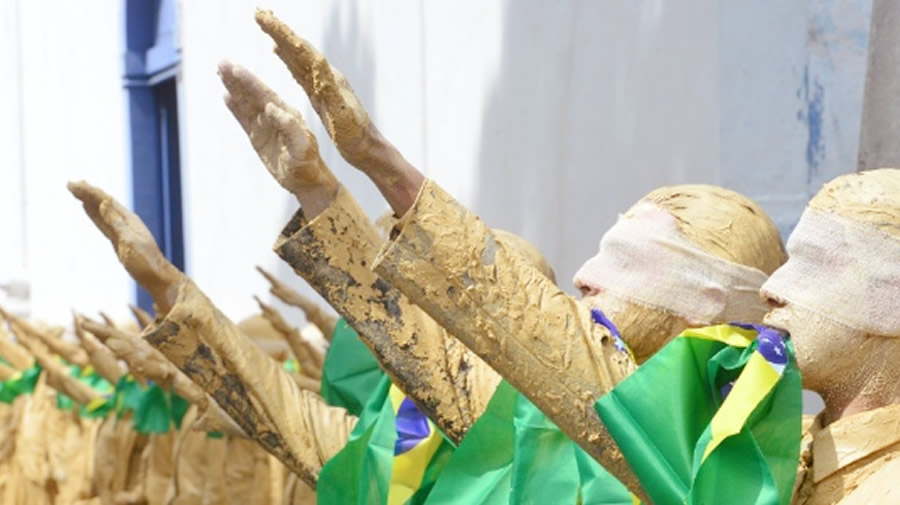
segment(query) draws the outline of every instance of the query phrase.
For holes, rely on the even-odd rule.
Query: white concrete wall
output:
[[[121,14],[117,0],[72,3],[43,0],[1,0],[0,5],[0,26],[3,30],[0,45],[1,95],[0,126],[0,198],[3,202],[0,217],[0,277],[24,279],[30,287],[30,302],[17,307],[53,322],[68,322],[72,308],[94,314],[99,308],[112,315],[124,317],[132,297],[131,282],[117,265],[113,250],[87,219],[75,199],[66,191],[66,182],[85,178],[127,203],[130,195],[125,146],[126,142],[124,95],[120,82],[122,50],[120,40]]]
[[[566,290],[579,263],[593,253],[602,231],[636,199],[660,184],[684,182],[721,183],[757,198],[787,232],[807,199],[822,181],[854,167],[870,0],[838,0],[714,2],[710,0],[607,2],[586,1],[542,2],[536,0],[431,2],[309,0],[263,2],[328,55],[347,76],[383,132],[418,166],[479,213],[488,224],[525,235],[547,254]],[[121,4],[112,0],[70,6],[45,0],[0,0],[0,106],[0,161],[4,184],[0,189],[0,227],[4,237],[24,237],[0,243],[0,284],[16,275],[30,281],[32,312],[52,321],[65,321],[70,307],[121,314],[134,292],[111,250],[64,189],[66,180],[86,178],[127,203],[130,198],[122,69]],[[336,155],[302,92],[271,50],[272,44],[253,22],[254,1],[180,1],[183,60],[179,81],[188,271],[228,315],[238,320],[256,310],[250,294],[265,295],[266,284],[252,269],[259,263],[301,288],[303,284],[271,252],[271,243],[297,204],[270,178],[221,101],[222,90],[214,68],[225,57],[249,67],[304,113],[319,138],[324,158],[374,218],[386,208],[372,186]]]
[[[481,215],[491,225],[517,232],[536,243],[555,265],[561,284],[571,290],[570,280],[581,261],[594,253],[601,231],[625,208],[654,187],[664,183],[718,180],[717,11],[701,1],[691,2],[691,9],[666,9],[662,3],[616,4],[582,1],[555,4],[551,10],[543,2],[470,2],[412,2],[400,10],[392,2],[272,2],[277,14],[318,47],[345,73],[381,128],[413,162]],[[188,270],[228,313],[244,313],[252,308],[248,293],[262,291],[265,283],[248,267],[259,262],[287,277],[290,273],[268,249],[281,225],[297,205],[270,179],[220,100],[221,90],[212,69],[223,56],[248,66],[304,112],[318,135],[327,161],[374,218],[386,208],[369,183],[337,157],[297,85],[270,50],[271,44],[252,21],[253,1],[227,3],[183,2],[183,77],[184,165],[188,206]],[[226,246],[220,238],[237,229],[241,247]]]

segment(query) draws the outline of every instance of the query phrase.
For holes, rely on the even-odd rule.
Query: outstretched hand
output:
[[[307,94],[314,109],[326,127],[328,133],[342,157],[352,165],[363,172],[374,182],[397,215],[401,215],[412,205],[425,177],[404,158],[396,148],[382,136],[370,119],[364,107],[342,74],[329,64],[325,56],[296,34],[270,11],[256,10],[256,21],[265,32],[272,37],[276,45],[275,51]]]
[[[276,44],[275,52],[287,65],[293,76],[307,94],[314,109],[321,119],[339,152],[349,163],[362,169],[369,155],[370,143],[379,135],[362,104],[342,74],[330,64],[324,56],[305,40],[298,36],[286,25],[273,15],[271,11],[257,10],[256,19],[261,28],[272,37]]]
[[[139,217],[101,190],[85,182],[80,182],[70,182],[67,186],[70,192],[82,202],[85,211],[94,223],[113,245],[120,261],[132,277],[148,291],[163,312],[167,312],[175,302],[178,286],[184,275],[167,260],[159,249],[151,233]]]
[[[252,145],[269,172],[279,184],[297,197],[308,217],[313,217],[324,209],[337,190],[338,182],[320,157],[316,139],[307,127],[300,113],[288,105],[273,91],[254,75],[245,69],[226,60],[219,64],[218,73],[227,90],[224,98],[226,105],[245,131]]]

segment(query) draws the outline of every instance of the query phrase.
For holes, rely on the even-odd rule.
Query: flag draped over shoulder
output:
[[[447,464],[427,500],[427,505],[454,503],[503,505],[508,504],[511,493],[513,452],[515,444],[515,432],[513,422],[518,392],[504,380],[498,386],[484,412],[471,427]]]
[[[502,381],[495,392],[485,412],[471,427],[442,474],[428,500],[428,505],[461,504],[502,505],[517,504],[575,503],[605,505],[632,505],[636,501],[627,489],[566,435],[533,404],[506,382]],[[615,338],[618,352],[629,352],[611,322],[599,311],[594,310],[593,321],[609,328]]]
[[[790,500],[799,455],[801,431],[801,379],[793,358],[791,343],[774,330],[758,325],[722,325],[699,329],[686,330],[595,404],[597,411],[651,499],[656,503],[788,504]]]
[[[349,413],[359,416],[367,402],[374,393],[385,374],[370,351],[361,341],[353,328],[342,318],[336,325],[330,345],[325,358],[321,382],[321,396],[330,405],[345,408]]]
[[[485,412],[473,425],[445,468],[427,501],[427,505],[462,504],[496,505],[566,503],[631,505],[635,502],[628,490],[579,447],[526,398],[506,382],[501,381]]]
[[[523,504],[572,503],[607,505],[632,505],[637,502],[627,488],[608,472],[587,453],[567,436],[542,412],[523,396],[519,395],[516,406],[515,427],[516,434],[511,499],[508,503]]]
[[[318,504],[353,504],[394,505],[423,503],[438,475],[448,460],[454,448],[418,408],[384,376],[364,408],[346,446],[323,466],[317,486]]]

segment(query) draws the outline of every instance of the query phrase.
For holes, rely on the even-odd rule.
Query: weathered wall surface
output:
[[[671,2],[511,1],[406,2],[309,0],[302,2],[273,1],[265,3],[319,48],[345,73],[385,134],[414,162],[494,226],[522,234],[548,255],[565,289],[580,262],[594,253],[600,235],[626,207],[658,185],[685,182],[719,183],[750,195],[768,209],[784,232],[789,231],[808,197],[833,175],[854,170],[871,0],[737,1],[686,0],[675,8]],[[122,71],[122,6],[110,0],[69,7],[49,1],[0,0],[0,175],[0,231],[0,285],[19,278],[30,285],[30,312],[55,321],[66,321],[70,307],[121,314],[134,293],[108,245],[92,227],[63,186],[68,179],[87,179],[128,203],[130,178]],[[256,311],[250,294],[265,294],[266,284],[251,268],[258,263],[303,288],[269,248],[296,204],[268,175],[220,100],[223,90],[215,74],[216,63],[225,57],[252,69],[303,112],[320,139],[324,157],[374,218],[386,208],[371,185],[337,156],[302,94],[252,20],[256,0],[180,2],[182,63],[179,79],[187,270],[226,313],[238,319]]]

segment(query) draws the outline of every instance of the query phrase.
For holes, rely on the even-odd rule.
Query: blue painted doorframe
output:
[[[125,26],[124,83],[127,92],[130,135],[133,208],[147,225],[166,257],[179,269],[184,270],[184,248],[177,95],[176,78],[181,58],[177,38],[177,12],[174,0],[124,0]],[[138,286],[136,295],[138,307],[151,311],[153,302],[148,293]]]

